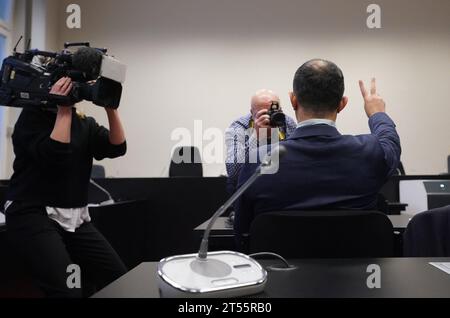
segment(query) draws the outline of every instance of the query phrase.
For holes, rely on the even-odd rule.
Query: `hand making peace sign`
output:
[[[377,94],[376,83],[376,81],[374,77],[371,82],[371,86],[370,93],[366,90],[364,83],[360,79],[359,84],[360,88],[365,104],[365,110],[368,117],[370,117],[374,114],[380,112],[385,112],[385,103],[383,99]]]

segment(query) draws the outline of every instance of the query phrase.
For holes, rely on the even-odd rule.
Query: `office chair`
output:
[[[448,167],[448,174],[450,174],[450,154],[447,159]]]
[[[249,244],[249,253],[264,252],[270,252],[277,253],[286,258],[321,258],[392,257],[394,252],[394,236],[392,223],[383,213],[375,211],[364,211],[338,210],[336,211],[290,211],[263,213],[257,216],[251,225]]]
[[[8,188],[7,186],[0,184],[0,213],[3,213],[4,207],[5,202],[6,204],[6,195]]]
[[[450,257],[450,205],[448,206],[431,210],[417,214],[411,219],[403,235],[403,249],[405,257]]]
[[[406,174],[403,163],[400,161],[396,171],[396,175],[406,175]]]
[[[100,165],[93,165],[92,168],[91,175],[91,179],[102,179],[106,178],[106,172],[104,166]]]
[[[186,147],[179,147],[175,149],[172,158],[170,165],[169,172],[169,177],[203,177],[203,171],[199,149],[196,147],[192,147],[188,146]],[[184,158],[186,153],[190,154],[187,160],[179,162],[174,158]]]

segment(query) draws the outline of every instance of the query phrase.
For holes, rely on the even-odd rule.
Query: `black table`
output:
[[[295,270],[282,272],[278,271],[269,272],[267,285],[264,292],[253,297],[270,298],[368,298],[376,297],[381,298],[450,298],[450,275],[432,266],[428,262],[450,262],[450,258],[386,258],[382,259],[352,259],[292,260],[291,263],[299,267]],[[156,272],[157,262],[143,263],[94,295],[94,298],[159,298]],[[367,273],[367,267],[371,264],[378,264],[381,269],[381,289],[368,289],[367,284],[367,279],[371,273]],[[271,265],[278,262],[277,260],[265,260],[261,262],[263,266]]]

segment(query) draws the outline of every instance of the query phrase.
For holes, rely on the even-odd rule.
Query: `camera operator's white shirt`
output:
[[[65,231],[70,232],[74,232],[78,228],[85,222],[90,222],[91,220],[88,207],[66,209],[60,208],[50,207],[46,207],[47,215],[48,213],[49,218],[57,222]]]
[[[80,227],[83,223],[90,222],[91,220],[88,207],[87,207],[65,209],[61,208],[50,207],[46,207],[46,210],[49,217],[51,219],[58,223],[65,231],[70,232],[75,232],[76,229]],[[11,201],[7,201],[4,207],[5,213],[8,208],[13,202]]]

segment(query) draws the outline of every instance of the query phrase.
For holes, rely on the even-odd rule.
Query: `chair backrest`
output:
[[[363,257],[393,257],[394,245],[394,236],[392,223],[384,213],[376,211],[337,211],[289,211],[264,213],[257,216],[251,225],[250,236],[250,252],[274,252],[288,258],[340,258]]]
[[[100,165],[93,165],[92,168],[91,174],[91,178],[96,179],[101,179],[106,178],[106,172],[104,166]]]
[[[403,236],[403,249],[405,257],[450,257],[450,205],[416,214],[408,224]]]
[[[177,147],[174,151],[170,165],[169,173],[169,177],[203,177],[203,171],[200,153],[198,147]]]
[[[403,163],[400,161],[398,166],[397,169],[397,175],[406,175],[406,174]]]
[[[6,195],[8,188],[7,186],[1,185],[0,186],[0,212],[3,211],[3,208],[6,201]]]
[[[447,159],[448,163],[448,172],[450,175],[450,154]]]

